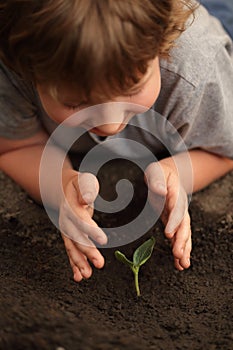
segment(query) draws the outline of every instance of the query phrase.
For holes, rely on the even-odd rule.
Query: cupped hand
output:
[[[192,246],[191,237],[190,217],[188,211],[188,204],[187,195],[180,181],[178,172],[174,170],[173,166],[169,166],[168,162],[164,163],[161,161],[159,162],[151,163],[147,168],[145,172],[145,180],[148,186],[149,192],[149,199],[151,204],[155,210],[159,210],[161,205],[163,205],[161,215],[161,219],[165,226],[165,236],[171,241],[175,267],[179,270],[187,269],[190,265],[190,255]]]
[[[63,198],[60,206],[59,217],[59,225],[72,269],[73,270],[74,280],[78,282],[85,278],[89,278],[92,273],[90,262],[97,268],[102,268],[104,265],[104,259],[100,252],[96,247],[94,241],[101,245],[108,243],[107,242],[107,238],[105,234],[98,226],[92,218],[93,212],[93,204],[99,192],[99,186],[97,178],[93,174],[87,173],[79,173],[73,170],[72,170],[63,183]]]

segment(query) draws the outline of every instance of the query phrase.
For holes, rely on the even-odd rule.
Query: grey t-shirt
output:
[[[177,130],[188,149],[200,148],[233,159],[233,45],[232,41],[216,18],[210,16],[201,5],[196,12],[195,19],[191,26],[183,33],[177,41],[177,46],[172,50],[170,60],[160,60],[161,78],[161,93],[152,108],[155,112],[149,111],[145,118],[141,115],[136,115],[132,120],[137,127],[127,126],[124,131],[114,136],[108,137],[107,140],[121,138],[116,147],[105,141],[102,143],[121,156],[135,157],[144,156],[134,150],[133,145],[127,143],[127,139],[132,139],[142,143],[155,154],[163,154],[169,142],[169,153],[175,153],[183,150],[180,139],[174,136],[174,130],[171,125]],[[14,73],[7,69],[4,65],[0,63],[0,136],[11,139],[17,139],[26,138],[32,135],[43,126],[50,134],[58,125],[49,119],[40,103],[38,96],[33,86],[25,82]],[[98,137],[90,133],[76,142],[74,149],[79,152],[87,152],[92,146],[101,142]],[[152,131],[152,135],[144,130]]]

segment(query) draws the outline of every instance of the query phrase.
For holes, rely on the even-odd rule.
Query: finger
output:
[[[67,255],[73,272],[73,279],[77,282],[82,282],[80,281],[84,278],[83,277],[79,269],[75,264],[71,258],[69,254],[68,249],[66,249]]]
[[[173,237],[183,219],[187,212],[187,206],[188,208],[187,200],[187,196],[184,190],[180,187],[178,191],[178,193],[179,194],[170,192],[168,196],[167,203],[168,210],[169,214],[167,223],[165,227],[165,235],[169,238]]]
[[[67,201],[63,203],[63,209],[62,213],[59,218],[59,224],[60,230],[74,241],[79,241],[85,245],[85,239],[83,243],[83,234],[87,235],[93,239],[101,245],[106,244],[107,242],[107,237],[103,231],[96,223],[91,217],[87,209],[81,206],[70,207]]]
[[[80,273],[82,278],[86,278],[84,279],[90,278],[90,277],[92,274],[92,270],[88,261],[87,260],[86,256],[79,251],[78,250],[74,245],[71,251],[69,251],[69,257],[72,268],[73,267],[74,274],[74,278],[77,277],[77,272],[78,274]],[[76,268],[75,270],[74,268],[75,266]],[[78,272],[77,270],[78,268]]]
[[[69,257],[71,267],[72,267],[74,273],[74,277],[75,281],[77,278],[79,283],[80,277],[79,277],[81,274],[81,278],[90,278],[92,274],[92,270],[90,265],[86,257],[82,253],[78,251],[76,247],[74,246],[72,253],[71,251]]]
[[[176,269],[180,271],[183,271],[184,269],[180,263],[180,260],[176,258],[174,258],[174,264]]]
[[[185,269],[189,268],[190,266],[190,257],[192,246],[191,233],[190,235],[186,245],[183,256],[180,260],[180,265]]]
[[[80,234],[84,234],[93,239],[101,245],[105,245],[107,242],[107,237],[103,230],[100,228],[92,218],[91,219],[89,215],[87,212],[88,216],[83,218],[76,217],[75,220],[74,224],[73,232],[77,231],[78,236],[80,236]],[[77,241],[76,238],[75,241]]]
[[[71,240],[64,236],[63,237],[63,238],[68,257],[74,274],[74,279],[77,281],[81,281],[83,277],[84,278],[88,278],[92,275],[92,270],[87,260],[87,257],[80,251],[78,249],[75,244]]]
[[[64,211],[67,215],[61,215],[59,219],[59,225],[60,229],[66,236],[75,241],[81,243],[85,245],[90,245],[90,241],[86,241],[86,236],[89,236],[101,245],[106,244],[107,242],[107,237],[103,231],[96,223],[91,217],[87,210],[81,207],[76,207],[71,210],[69,208],[65,208],[69,205],[66,201],[64,204]]]
[[[74,242],[68,238],[63,234],[62,235],[67,253],[70,259],[71,265],[72,266],[76,265],[79,268],[80,272],[84,278],[88,278],[88,277],[92,270],[87,260],[91,261],[96,268],[101,269],[104,265],[104,258],[98,249],[94,246],[90,246],[84,245]]]
[[[165,214],[164,205],[165,207],[165,202],[166,198],[165,197],[154,193],[150,191],[149,190],[148,197],[149,201],[154,210],[156,215],[160,216],[163,222],[167,223],[167,219],[166,221],[163,221]]]
[[[73,278],[75,282],[81,282],[83,278],[83,277],[78,267],[74,264],[70,258],[69,257],[70,264],[72,268],[73,272]]]
[[[104,265],[105,261],[104,258],[100,252],[96,247],[89,247],[85,245],[80,244],[75,242],[75,244],[78,250],[84,254],[88,259],[90,261],[91,261],[96,268],[101,269]]]
[[[74,184],[77,190],[79,203],[85,205],[85,204],[90,205],[92,205],[96,198],[99,192],[99,184],[97,178],[93,174],[89,173],[78,173],[77,183],[76,181]]]
[[[150,191],[157,194],[161,196],[166,196],[167,192],[166,182],[165,179],[163,171],[158,161],[153,163],[151,163],[147,168],[145,172],[145,181]]]
[[[186,245],[191,235],[190,222],[190,218],[188,212],[183,219],[177,231],[176,232],[173,242],[173,254],[175,258],[181,259],[183,258],[186,247]]]
[[[189,238],[185,247],[183,256],[180,258],[176,258],[174,255],[174,264],[177,269],[181,271],[190,267],[190,255],[192,247],[191,232]]]

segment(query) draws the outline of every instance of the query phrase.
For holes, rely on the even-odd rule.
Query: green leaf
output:
[[[134,266],[140,266],[144,264],[151,256],[155,244],[155,240],[154,237],[151,237],[150,239],[145,242],[140,246],[136,249],[133,255],[133,262]]]
[[[116,252],[115,250],[115,257],[121,262],[131,267],[132,270],[133,267],[133,262],[132,262],[126,258],[126,256],[124,254],[117,250]]]

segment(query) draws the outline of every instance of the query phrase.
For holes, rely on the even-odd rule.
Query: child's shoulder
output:
[[[8,68],[0,61],[0,136],[9,138],[10,139],[18,139],[28,137],[34,134],[39,128],[40,123],[37,116],[37,109],[35,103],[36,101],[33,94],[33,89],[31,85],[24,82],[21,78]]]
[[[199,85],[212,69],[214,65],[224,66],[224,69],[233,70],[233,44],[231,39],[227,34],[218,20],[208,14],[207,10],[202,5],[196,10],[194,19],[187,29],[179,38],[176,46],[172,51],[170,60],[161,60],[160,65],[162,69],[173,74],[177,75],[188,83],[195,87]],[[230,62],[226,67],[226,61]]]
[[[35,98],[35,91],[33,87],[32,83],[27,82],[24,80],[17,74],[12,70],[10,69],[0,60],[0,94],[2,97],[2,94],[12,96],[17,99],[20,98],[24,98],[26,102],[27,101],[28,101],[32,102]]]

